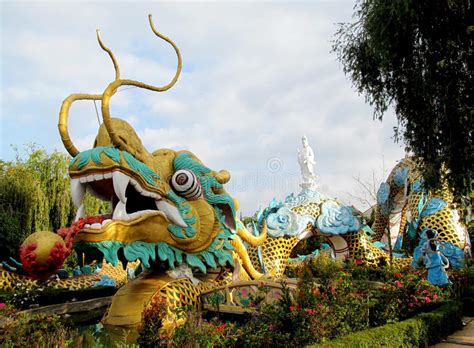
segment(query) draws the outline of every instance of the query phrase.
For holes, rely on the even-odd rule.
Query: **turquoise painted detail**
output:
[[[426,217],[434,214],[445,208],[447,205],[447,203],[441,199],[434,197],[436,198],[431,198],[427,205],[426,206],[421,212],[421,217]]]
[[[174,203],[187,226],[188,227],[184,228],[173,224],[168,225],[168,231],[174,235],[179,238],[184,238],[191,237],[195,236],[197,232],[193,226],[197,219],[195,215],[187,216],[191,209],[191,207],[186,199],[178,195],[173,191],[169,191],[165,196]]]
[[[451,266],[456,269],[459,269],[463,267],[465,259],[463,250],[450,242],[441,242],[440,245],[440,252],[448,259]]]
[[[373,244],[376,248],[381,249],[386,247],[386,244],[382,242],[378,241],[375,241]]]
[[[215,194],[212,189],[220,189],[224,186],[219,183],[215,177],[211,175],[205,175],[213,172],[209,168],[194,160],[189,153],[184,153],[179,155],[175,158],[173,163],[175,171],[182,169],[187,169],[192,171],[198,178],[201,184],[205,198],[212,205],[225,205],[229,206],[231,210],[232,218],[235,216],[235,208],[233,199],[226,193]]]
[[[384,182],[382,182],[377,192],[377,203],[381,205],[385,204],[388,200],[390,192],[390,186],[388,183]]]
[[[413,192],[417,192],[421,190],[422,190],[424,181],[422,180],[418,180],[414,182],[411,187],[411,191]]]
[[[373,231],[369,226],[365,224],[361,224],[361,228],[368,236],[372,236],[374,232]]]
[[[96,165],[102,164],[102,161],[100,157],[102,153],[117,163],[120,163],[120,151],[111,145],[107,147],[98,147],[81,152],[77,155],[71,160],[69,166],[71,167],[77,160],[77,169],[80,170],[92,160]]]
[[[409,167],[403,167],[401,168],[397,168],[397,169],[394,176],[394,183],[399,187],[404,186],[409,172]]]
[[[156,252],[153,244],[140,241],[137,241],[133,243],[128,245],[124,249],[124,254],[127,260],[134,260],[139,259],[146,268],[150,268],[149,260],[155,261],[156,257]]]
[[[357,218],[353,216],[351,207],[341,206],[334,202],[326,202],[321,205],[321,213],[316,222],[317,226],[320,230],[323,233],[335,235],[344,234],[350,231],[357,231],[360,227],[360,223]]]
[[[417,225],[414,224],[416,223],[409,222],[408,225],[407,233],[410,238],[412,240],[416,238]]]
[[[107,275],[103,275],[100,280],[94,283],[93,288],[105,286],[106,287],[115,287],[116,285],[116,281],[108,276]]]
[[[123,156],[128,165],[136,172],[140,174],[149,184],[154,186],[156,180],[160,179],[159,175],[156,173],[145,164],[142,162],[136,159],[136,158],[126,151],[122,151]]]
[[[205,264],[214,269],[219,265],[223,266],[227,264],[234,265],[232,256],[229,251],[234,249],[228,241],[236,236],[226,227],[217,237],[207,249],[198,253],[187,253],[175,247],[169,245],[163,242],[153,243],[149,243],[141,241],[136,241],[129,244],[117,241],[105,241],[92,243],[80,242],[75,244],[75,248],[87,253],[87,249],[92,247],[96,248],[104,254],[105,259],[113,265],[117,266],[119,262],[118,257],[118,249],[123,248],[125,258],[131,262],[135,261],[139,259],[144,267],[150,268],[150,260],[155,261],[157,257],[162,261],[167,261],[170,268],[175,268],[176,263],[180,264],[184,262],[193,267],[198,267],[203,273],[207,273]],[[224,219],[224,215],[219,215],[219,219]]]
[[[61,279],[65,279],[69,278],[69,272],[65,269],[61,269],[56,273],[60,280]]]
[[[411,266],[415,268],[420,268],[424,262],[423,256],[429,245],[428,246],[429,240],[427,234],[427,229],[424,229],[420,234],[420,240],[417,247],[415,247],[413,254],[413,256]],[[434,238],[436,238],[438,234],[436,230],[432,230],[434,234]]]
[[[434,285],[441,286],[446,285],[450,283],[446,270],[449,266],[449,262],[447,258],[439,251],[439,242],[435,241],[436,246],[435,250],[428,248],[424,257],[425,266],[427,270],[427,280]]]
[[[82,274],[85,275],[92,275],[94,272],[93,268],[89,265],[84,265],[81,269]]]
[[[394,251],[401,251],[403,242],[403,236],[401,235],[400,234],[397,238],[396,242],[393,248]]]
[[[258,211],[256,215],[256,219],[259,224],[263,223],[264,215],[264,209],[260,206]]]
[[[70,166],[77,162],[77,169],[80,170],[92,160],[95,164],[99,165],[102,164],[101,155],[104,154],[115,162],[120,164],[121,162],[120,150],[112,146],[106,147],[98,147],[81,152],[70,161]],[[155,181],[159,179],[159,175],[142,162],[138,160],[126,151],[122,151],[122,154],[125,160],[132,169],[139,174],[151,185],[155,185]]]

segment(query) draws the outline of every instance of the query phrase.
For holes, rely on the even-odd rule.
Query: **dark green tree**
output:
[[[0,261],[4,260],[11,256],[16,258],[18,248],[22,241],[31,233],[44,230],[55,231],[60,228],[71,224],[76,214],[76,209],[72,203],[68,170],[69,158],[65,155],[56,151],[49,153],[30,145],[26,150],[25,159],[17,153],[16,159],[12,161],[0,161]],[[109,204],[99,200],[87,194],[84,200],[86,214],[90,215],[103,214],[109,211]]]
[[[454,190],[457,197],[468,196],[473,177],[474,152],[473,139],[473,61],[474,7],[470,0],[363,0],[356,3],[353,23],[340,24],[333,47],[344,67],[344,71],[351,79],[357,89],[374,108],[374,118],[381,120],[386,110],[393,105],[399,124],[394,128],[396,141],[402,140],[410,151],[422,160],[422,169],[427,185],[432,188],[441,187],[440,171],[445,165],[447,182]]]

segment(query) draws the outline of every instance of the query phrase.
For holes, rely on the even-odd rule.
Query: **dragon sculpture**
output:
[[[85,262],[103,263],[105,272],[119,265],[135,267],[138,261],[144,270],[140,275],[119,288],[104,319],[106,326],[135,327],[140,324],[143,310],[154,303],[153,299],[158,296],[164,299],[167,307],[167,314],[163,321],[164,328],[176,325],[175,308],[208,301],[209,294],[243,282],[279,280],[283,277],[291,252],[299,241],[317,234],[327,237],[338,258],[361,259],[371,265],[378,266],[382,260],[389,262],[389,255],[373,243],[383,236],[394,212],[402,211],[399,231],[404,230],[408,214],[415,230],[428,226],[438,229],[440,237],[450,241],[457,247],[464,248],[466,240],[457,222],[453,207],[448,204],[442,209],[416,212],[421,195],[415,171],[403,169],[406,161],[401,162],[389,179],[390,186],[395,188],[389,192],[382,192],[377,217],[372,238],[367,226],[362,225],[349,207],[316,191],[304,190],[299,194],[288,196],[283,204],[274,202],[267,208],[259,212],[257,222],[248,230],[236,216],[239,203],[225,191],[224,186],[231,178],[226,170],[215,171],[207,167],[192,152],[161,149],[149,153],[133,128],[125,120],[111,117],[109,109],[110,100],[121,86],[132,86],[158,92],[167,91],[177,82],[182,66],[181,54],[175,43],[156,31],[150,14],[149,23],[154,34],[170,44],[176,52],[178,63],[176,73],[169,84],[159,87],[120,77],[119,66],[111,50],[105,46],[98,32],[97,37],[100,47],[109,54],[115,69],[116,77],[101,94],[73,94],[66,98],[61,107],[58,127],[64,146],[72,157],[69,169],[73,202],[78,209],[76,219],[71,227],[59,230],[57,234],[50,232],[36,232],[22,244],[20,255],[23,266],[30,276],[20,275],[2,268],[1,288],[13,282],[38,282],[56,272],[73,249],[84,255]],[[81,100],[100,100],[103,121],[91,149],[80,152],[71,141],[68,131],[68,114],[72,103]],[[84,217],[83,197],[86,191],[112,203],[113,213],[109,216]],[[125,284],[126,274],[124,270],[119,281],[119,285]],[[411,260],[406,258],[396,262],[408,265]],[[62,284],[68,287],[81,276]],[[89,276],[95,282],[99,275]],[[83,286],[91,286],[91,282],[83,282]],[[32,276],[41,280],[32,280]]]

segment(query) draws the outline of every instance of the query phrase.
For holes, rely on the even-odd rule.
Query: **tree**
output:
[[[0,261],[8,258],[17,256],[18,247],[25,238],[33,232],[45,230],[55,231],[59,228],[71,224],[76,214],[76,209],[72,203],[70,189],[70,180],[68,174],[69,159],[65,155],[56,151],[49,154],[43,150],[30,146],[26,150],[27,155],[25,160],[17,152],[16,161],[7,162],[0,160]],[[108,212],[109,204],[94,198],[87,194],[84,200],[86,214],[92,215]]]
[[[457,197],[469,195],[469,185],[472,185],[474,158],[473,133],[474,126],[473,89],[473,54],[474,14],[472,2],[468,0],[362,0],[355,5],[355,22],[340,24],[333,47],[344,67],[344,71],[351,79],[357,89],[374,108],[374,118],[381,120],[389,106],[394,106],[399,125],[394,129],[396,141],[403,140],[409,151],[423,160],[422,171],[428,188],[439,188],[442,184],[440,174],[445,167],[446,179]]]

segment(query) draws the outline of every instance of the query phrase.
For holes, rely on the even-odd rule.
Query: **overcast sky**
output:
[[[192,150],[208,167],[216,170],[227,169],[233,174],[227,190],[240,200],[243,214],[249,215],[275,197],[282,199],[291,192],[299,192],[300,173],[297,161],[297,148],[301,147],[301,135],[306,134],[315,152],[320,191],[365,209],[352,195],[362,196],[361,190],[354,178],[371,179],[373,171],[381,180],[383,168],[387,171],[404,155],[403,146],[392,141],[395,116],[389,112],[382,123],[372,120],[372,109],[354,89],[331,50],[331,42],[337,29],[336,23],[351,21],[354,1],[260,2],[56,2],[1,2],[1,107],[0,111],[1,133],[0,159],[11,160],[15,156],[10,144],[19,146],[33,142],[47,149],[64,151],[57,129],[58,113],[62,100],[72,93],[101,93],[114,77],[113,67],[107,55],[98,47],[94,31],[100,27],[104,42],[114,51],[121,67],[121,76],[157,85],[168,83],[174,73],[176,62],[174,50],[154,36],[148,26],[147,14],[152,12],[157,29],[177,42],[183,57],[183,72],[176,86],[164,93],[154,93],[133,88],[119,91],[111,101],[112,115],[124,118],[132,124],[149,151],[164,148]],[[99,126],[93,101],[75,103],[71,109],[69,128],[74,143],[81,151],[90,148]]]

